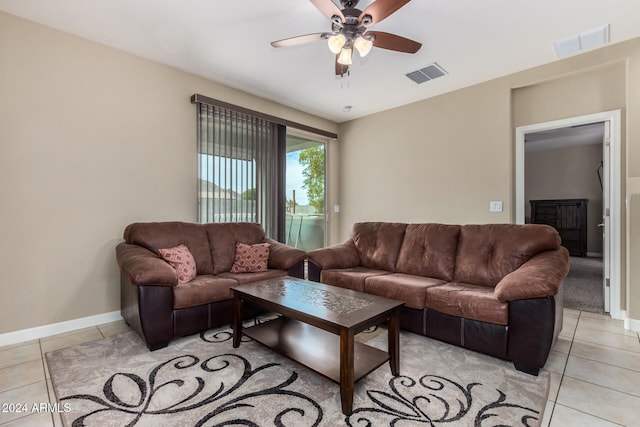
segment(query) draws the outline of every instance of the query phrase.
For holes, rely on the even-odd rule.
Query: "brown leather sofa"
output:
[[[324,283],[404,301],[400,324],[403,329],[512,361],[517,369],[535,375],[545,364],[551,347],[562,327],[562,281],[569,271],[568,251],[563,247],[557,231],[550,226],[501,224],[475,225],[416,224],[368,222],[355,224],[350,239],[341,244],[309,252],[309,279]]]
[[[121,271],[121,313],[125,320],[142,338],[151,351],[164,347],[175,337],[188,335],[230,323],[232,318],[232,296],[231,287],[248,282],[289,275],[303,278],[305,252],[288,246],[266,237],[263,229],[259,224],[247,223],[231,223],[199,224],[179,222],[159,222],[155,223],[135,223],[127,226],[124,232],[124,241],[116,247],[117,261]],[[235,257],[236,242],[248,244],[270,243],[267,271],[255,273],[230,273]],[[185,244],[193,256],[196,266],[196,277],[187,283],[179,284],[176,270],[160,257],[159,249],[176,247]]]

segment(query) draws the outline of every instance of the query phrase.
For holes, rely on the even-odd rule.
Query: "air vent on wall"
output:
[[[432,63],[426,67],[406,74],[407,77],[416,83],[420,84],[433,79],[446,75],[448,73],[436,63]]]

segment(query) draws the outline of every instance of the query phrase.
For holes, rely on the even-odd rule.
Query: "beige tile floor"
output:
[[[638,333],[624,330],[622,322],[606,316],[564,309],[564,326],[559,340],[553,348],[545,369],[551,373],[551,385],[542,423],[542,427],[593,426],[640,426],[640,342]],[[43,354],[56,349],[117,334],[128,329],[124,322],[117,322],[0,348],[0,403],[28,402],[27,413],[17,412],[0,412],[0,426],[62,426],[58,414],[46,411],[30,413],[33,403],[56,402]]]

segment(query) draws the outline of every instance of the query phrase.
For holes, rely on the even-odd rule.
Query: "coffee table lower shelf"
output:
[[[280,317],[265,323],[242,329],[243,334],[268,347],[280,354],[304,365],[318,373],[337,383],[340,383],[340,336],[296,320],[284,317]],[[354,381],[357,381],[391,359],[387,352],[356,341],[354,345]]]

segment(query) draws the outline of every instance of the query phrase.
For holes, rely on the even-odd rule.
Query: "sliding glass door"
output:
[[[326,180],[325,176],[326,164],[326,144],[290,129],[287,134],[286,141],[286,166],[285,181],[286,191],[285,220],[285,243],[307,251],[326,246],[326,201],[325,196]]]

